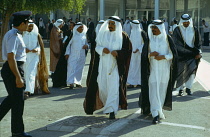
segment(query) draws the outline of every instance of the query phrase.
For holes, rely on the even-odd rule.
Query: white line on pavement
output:
[[[208,91],[209,94],[210,92],[210,70],[209,72],[210,68],[210,63],[206,61],[203,59],[201,59],[197,72],[196,76],[196,80],[203,86],[206,91]]]
[[[140,109],[133,114],[127,118],[125,119],[121,119],[113,123],[109,126],[104,128],[99,134],[97,137],[107,137],[112,134],[113,134],[119,131],[129,124],[129,121],[134,120],[134,119],[137,120],[148,123],[151,123],[151,120],[139,119],[136,118],[140,116],[141,109]],[[207,131],[210,131],[210,129],[208,129],[204,127],[192,125],[182,124],[172,123],[166,122],[162,122],[159,124],[166,125],[180,127],[195,129]]]
[[[136,118],[140,116],[141,109],[140,109],[133,114],[125,119],[121,119],[113,123],[109,126],[105,127],[99,134],[101,134],[96,137],[107,137],[112,134],[117,132],[118,131],[122,129],[126,126],[128,125],[129,121],[131,121],[131,120]]]
[[[181,127],[188,128],[197,129],[201,130],[210,131],[210,129],[208,129],[204,127],[191,125],[182,124],[172,123],[166,122],[162,122],[159,124],[172,126]],[[138,121],[146,122],[147,123],[151,123],[151,120],[139,119]]]

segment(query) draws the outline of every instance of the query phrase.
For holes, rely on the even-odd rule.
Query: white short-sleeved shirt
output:
[[[203,29],[204,33],[209,32],[210,32],[209,24],[206,22],[205,23],[206,27],[207,26],[206,28],[203,24]]]
[[[4,37],[2,43],[2,59],[6,61],[7,61],[7,54],[10,53],[14,53],[15,55],[15,57],[16,61],[24,61],[25,63],[26,59],[26,56],[25,45],[23,41],[22,35],[18,33],[19,31],[15,28],[13,28],[7,32]]]

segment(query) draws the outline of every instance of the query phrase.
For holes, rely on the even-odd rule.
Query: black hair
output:
[[[73,26],[75,26],[76,23],[72,21],[71,20],[70,25],[72,22]]]
[[[179,22],[176,20],[174,20],[174,23],[177,24]]]

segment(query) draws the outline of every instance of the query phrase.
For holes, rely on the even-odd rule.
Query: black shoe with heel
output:
[[[155,117],[154,117],[152,122],[153,124],[157,124],[160,123],[159,116],[159,115]]]
[[[186,91],[187,95],[192,95],[192,93],[190,89],[186,88]]]
[[[115,116],[114,112],[111,112],[109,116],[109,119],[115,119]]]

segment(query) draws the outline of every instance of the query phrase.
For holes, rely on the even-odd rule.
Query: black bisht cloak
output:
[[[149,93],[149,85],[148,85],[150,73],[150,62],[148,57],[149,45],[149,40],[144,46],[142,51],[141,62],[141,82],[142,80],[141,87],[141,92],[139,98],[139,107],[141,107],[141,113],[146,115],[150,114],[150,110]],[[172,63],[170,69],[170,76],[168,84],[166,96],[165,101],[163,108],[167,110],[172,110],[172,92],[176,78],[177,62],[177,53],[176,48],[172,39],[168,34],[167,36],[169,45],[173,55]]]
[[[194,29],[195,34],[194,37],[194,48],[189,47],[185,42],[183,38],[182,34],[179,27],[176,27],[176,28],[173,33],[173,36],[174,42],[177,48],[178,56],[178,62],[177,66],[178,68],[177,76],[177,80],[176,87],[180,87],[182,85],[186,82],[187,82],[191,74],[196,74],[196,73],[200,59],[195,59],[195,56],[199,54],[200,52],[200,46],[201,48],[200,41],[200,35],[198,30],[195,26]]]
[[[101,100],[100,102],[97,79],[98,73],[99,59],[100,61],[98,53],[95,50],[95,48],[91,47],[92,53],[93,54],[92,57],[91,62],[92,61],[90,65],[92,65],[89,69],[87,81],[87,90],[84,102],[83,104],[85,113],[88,114],[93,114],[94,111],[102,108],[103,106]],[[122,48],[121,50],[117,50],[118,56],[116,57],[117,61],[118,70],[120,79],[119,82],[120,83],[119,90],[119,105],[121,108],[122,109],[127,109],[127,103],[126,92],[127,88],[126,86],[128,71],[130,63],[131,54],[132,50],[132,46],[129,38],[127,34],[123,32],[122,34],[123,36],[123,43]],[[96,45],[95,43],[94,47]]]
[[[52,77],[53,87],[57,87],[68,86],[66,85],[67,73],[67,61],[65,57],[66,48],[68,45],[68,44],[70,41],[73,35],[73,32],[70,30],[69,30],[66,35],[68,36],[68,37],[65,42],[63,46],[61,55],[58,62],[56,66],[56,69]]]

